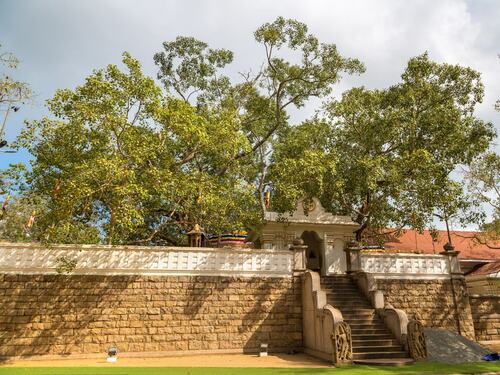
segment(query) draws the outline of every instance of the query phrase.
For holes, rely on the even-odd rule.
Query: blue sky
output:
[[[156,71],[152,58],[155,52],[161,51],[161,42],[174,39],[178,35],[189,35],[208,42],[212,47],[229,49],[235,51],[235,62],[231,68],[232,75],[236,76],[238,72],[258,68],[264,56],[264,52],[253,39],[253,31],[264,22],[272,21],[278,15],[303,21],[322,41],[335,43],[344,55],[361,59],[366,64],[367,72],[359,77],[346,77],[335,89],[335,96],[353,86],[365,85],[370,88],[383,88],[397,82],[409,58],[428,50],[432,59],[441,62],[467,65],[481,72],[486,91],[484,103],[479,106],[477,114],[485,120],[493,122],[499,130],[500,113],[493,111],[494,102],[500,97],[500,24],[500,1],[493,0],[371,1],[334,1],[328,0],[298,1],[182,0],[176,1],[86,0],[74,1],[50,0],[0,0],[0,42],[2,50],[14,53],[23,63],[13,76],[30,84],[36,95],[34,103],[12,116],[7,126],[7,140],[12,141],[20,131],[24,120],[37,119],[47,114],[43,104],[59,88],[73,88],[95,69],[111,63],[119,63],[123,51],[127,51],[140,60],[147,74],[155,77]],[[292,112],[292,121],[299,122],[314,113],[320,103],[314,101],[301,110]],[[0,154],[0,169],[13,162],[27,161],[29,156],[25,151],[17,154]]]

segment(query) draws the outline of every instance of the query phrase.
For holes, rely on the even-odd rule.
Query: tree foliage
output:
[[[470,193],[478,203],[485,205],[492,210],[492,220],[483,222],[481,227],[482,233],[474,237],[476,241],[489,247],[500,249],[500,155],[492,151],[485,154],[473,162],[465,173],[466,179]]]
[[[229,156],[245,146],[245,138],[237,135],[233,112],[220,111],[209,117],[200,116],[192,106],[175,98],[164,96],[153,80],[142,73],[138,61],[124,53],[125,72],[113,65],[93,73],[83,85],[73,90],[60,90],[47,105],[56,118],[29,122],[18,140],[18,145],[26,148],[34,155],[31,172],[27,172],[28,196],[39,196],[46,208],[38,215],[37,226],[44,228],[44,235],[48,240],[60,242],[88,241],[98,234],[108,243],[179,243],[179,233],[197,222],[216,232],[243,226],[243,222],[252,222],[253,189],[242,181],[238,170],[232,169],[222,177],[213,173],[217,166],[225,163]],[[87,233],[75,238],[70,233]],[[220,139],[227,139],[223,148],[220,144]],[[195,157],[190,156],[194,150],[199,150]]]
[[[2,71],[0,75],[0,111],[3,115],[0,118],[0,141],[4,140],[6,124],[9,116],[12,112],[16,112],[20,109],[20,105],[27,103],[32,98],[32,91],[27,83],[19,81],[12,77],[12,70],[17,68],[19,65],[19,61],[12,53],[4,52],[0,52],[0,67]]]
[[[228,166],[234,163],[243,163],[249,171],[249,178],[256,179],[262,212],[264,210],[263,191],[266,180],[269,158],[272,151],[271,142],[289,125],[286,111],[291,105],[300,108],[312,97],[322,98],[331,93],[333,85],[338,82],[343,72],[351,74],[364,72],[364,66],[359,60],[341,57],[334,44],[321,43],[313,34],[309,33],[306,25],[295,20],[289,20],[279,17],[273,22],[262,25],[254,34],[255,40],[262,45],[265,51],[265,60],[261,68],[254,75],[250,72],[243,74],[243,82],[233,83],[219,70],[232,61],[232,55],[228,50],[210,50],[206,44],[192,38],[180,37],[173,42],[164,43],[164,51],[155,55],[155,61],[159,67],[158,77],[164,84],[166,89],[177,94],[186,101],[197,97],[195,101],[199,112],[211,108],[223,108],[230,109],[237,113],[240,129],[247,139],[248,146],[233,154],[229,163],[220,166],[219,174],[226,174]],[[293,53],[295,58],[292,62],[280,56],[283,52]]]
[[[361,87],[346,91],[340,99],[328,99],[322,111],[302,124],[291,124],[287,112],[292,107],[301,108],[312,98],[327,99],[342,75],[363,73],[364,67],[360,61],[341,56],[334,44],[322,43],[301,22],[280,18],[257,29],[253,35],[264,51],[264,62],[258,71],[242,73],[239,82],[230,78],[226,71],[234,56],[230,50],[211,48],[204,42],[186,36],[163,43],[163,50],[154,55],[159,83],[142,72],[139,62],[127,53],[123,55],[123,69],[115,65],[94,71],[80,87],[58,91],[47,104],[52,116],[29,122],[15,144],[32,153],[31,169],[13,165],[5,177],[18,193],[0,225],[0,236],[15,240],[37,240],[72,243],[149,244],[182,244],[186,233],[197,222],[210,234],[259,227],[265,210],[264,189],[273,184],[272,208],[280,212],[293,210],[298,199],[317,196],[330,212],[352,216],[360,225],[355,237],[360,241],[368,230],[378,232],[388,226],[422,228],[430,225],[437,215],[445,220],[459,213],[463,221],[479,221],[482,213],[474,209],[478,196],[466,196],[463,185],[449,177],[460,165],[473,165],[488,148],[495,135],[492,125],[477,118],[473,111],[484,95],[479,73],[469,68],[433,62],[426,53],[411,59],[397,84],[385,89],[371,90]]]
[[[327,106],[323,117],[303,124],[291,130],[280,144],[276,144],[272,176],[277,182],[278,206],[283,210],[292,208],[291,201],[302,195],[310,197],[317,195],[331,212],[351,215],[360,225],[356,238],[360,241],[367,228],[377,231],[388,226],[422,228],[431,224],[435,215],[447,217],[464,208],[465,203],[462,185],[452,180],[450,175],[459,165],[468,164],[487,149],[495,134],[492,125],[484,122],[474,116],[475,105],[483,99],[483,87],[478,73],[469,68],[432,62],[426,53],[410,60],[400,83],[383,90],[352,89],[344,93],[341,99],[330,102]]]
[[[266,162],[266,147],[289,122],[285,110],[289,105],[302,106],[309,97],[327,95],[343,71],[349,73],[363,70],[360,62],[341,57],[334,45],[323,45],[299,22],[280,18],[273,23],[264,25],[255,33],[256,39],[266,47],[267,64],[254,77],[245,74],[243,82],[233,83],[221,71],[233,58],[231,51],[209,48],[207,44],[192,38],[180,37],[163,45],[164,51],[155,55],[154,59],[159,68],[158,78],[164,86],[164,90],[142,72],[139,62],[126,53],[122,56],[125,71],[114,65],[96,71],[86,79],[84,84],[74,89],[59,90],[47,105],[53,116],[28,123],[17,142],[17,146],[26,148],[33,156],[31,168],[23,171],[25,186],[15,204],[26,206],[17,217],[27,219],[27,212],[37,211],[35,223],[26,233],[25,238],[55,242],[91,242],[102,241],[112,244],[181,244],[184,233],[196,223],[201,224],[209,234],[254,227],[262,218],[257,198],[263,179],[258,173]],[[291,63],[273,54],[286,46],[302,54],[301,63]],[[3,225],[4,236],[18,240],[21,234],[13,232],[11,225],[15,220],[11,218],[8,225]]]

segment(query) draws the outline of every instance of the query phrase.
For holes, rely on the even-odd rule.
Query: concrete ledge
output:
[[[217,350],[196,350],[174,351],[139,352],[119,352],[118,355],[121,358],[147,358],[178,357],[202,355],[233,354],[254,354],[259,352],[259,349],[221,349]],[[104,352],[102,353],[74,354],[48,355],[18,356],[0,356],[0,361],[13,361],[17,360],[40,361],[53,360],[76,359],[96,359],[101,358],[105,359],[108,354]],[[269,353],[286,353],[290,351],[290,348],[274,348],[269,350]],[[297,348],[297,352],[307,352],[301,348]],[[329,355],[328,359],[331,359],[331,355]]]
[[[333,358],[332,354],[308,348],[304,348],[303,351],[304,353],[312,356],[318,358],[331,362]]]

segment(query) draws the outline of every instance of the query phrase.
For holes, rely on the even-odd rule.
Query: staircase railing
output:
[[[343,322],[339,322],[334,325],[334,330],[331,336],[332,340],[333,350],[333,363],[336,364],[344,363],[348,363],[352,362],[353,358],[353,350],[351,330],[350,326],[344,321]]]
[[[303,278],[302,298],[303,304],[303,343],[305,352],[313,356],[327,360],[332,360],[336,363],[343,363],[352,361],[352,339],[350,333],[350,328],[344,320],[340,311],[327,303],[326,292],[321,289],[320,277],[318,273],[309,270],[304,273]]]
[[[409,353],[410,357],[416,360],[422,360],[427,358],[427,354],[425,344],[425,337],[422,324],[416,320],[409,322],[408,317],[405,311],[395,308],[391,305],[385,303],[383,291],[378,290],[376,281],[372,274],[360,271],[350,273],[351,276],[368,299],[376,311],[379,316],[383,318],[385,324],[393,334],[398,342],[403,345],[405,350]]]
[[[407,339],[409,353],[412,358],[416,360],[423,360],[427,358],[427,350],[426,343],[423,326],[418,320],[413,320],[408,323],[407,329],[408,333]]]

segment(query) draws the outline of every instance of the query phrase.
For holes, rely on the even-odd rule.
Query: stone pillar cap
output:
[[[448,252],[454,251],[455,250],[454,246],[450,243],[448,243],[450,242],[446,243],[443,247],[444,250]]]

